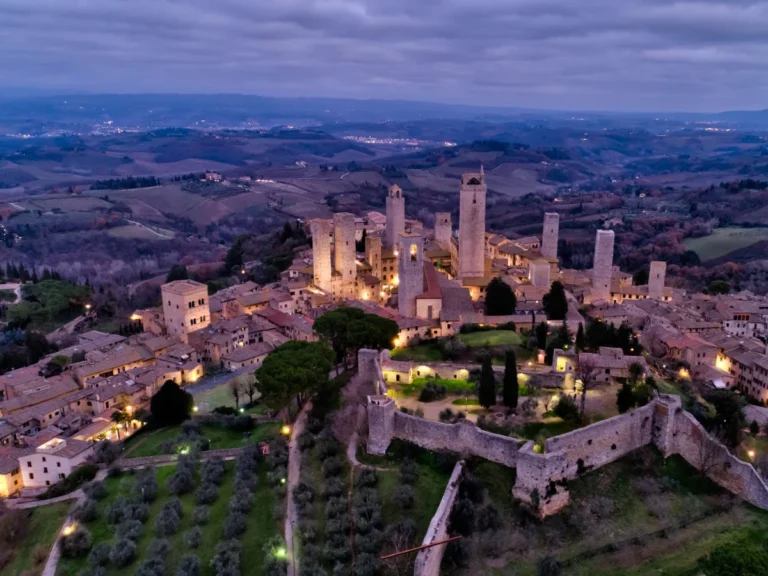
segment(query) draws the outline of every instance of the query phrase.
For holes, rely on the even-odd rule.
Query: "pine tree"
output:
[[[486,357],[483,361],[480,378],[480,382],[478,390],[478,398],[481,405],[487,409],[496,404],[496,383],[490,357]]]
[[[506,407],[516,409],[518,404],[519,390],[515,352],[512,349],[506,352],[505,361],[505,367],[503,385],[503,402]]]
[[[627,381],[621,387],[617,393],[617,407],[619,412],[623,414],[629,410],[634,406],[634,397],[632,387]]]
[[[580,321],[578,327],[575,344],[576,350],[578,352],[582,352],[585,348],[585,337],[583,325]]]
[[[37,274],[36,270],[33,266],[33,270],[31,278],[33,284],[37,284],[39,282],[39,278]]]

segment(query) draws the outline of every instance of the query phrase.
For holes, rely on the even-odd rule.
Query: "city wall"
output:
[[[768,487],[752,465],[736,458],[683,409],[678,396],[662,395],[637,410],[547,440],[542,450],[530,440],[520,447],[519,440],[483,431],[469,421],[448,424],[427,420],[399,412],[394,401],[384,395],[373,395],[368,397],[368,451],[375,454],[384,454],[393,438],[405,440],[430,450],[447,451],[484,458],[517,469],[516,482],[512,490],[515,497],[534,506],[542,516],[556,513],[569,502],[568,482],[589,471],[607,464],[643,446],[654,444],[666,457],[678,454],[722,487],[758,507],[768,510]],[[380,367],[377,371],[378,354],[367,355],[369,361],[368,372],[384,385]]]
[[[422,545],[429,545],[446,539],[450,515],[459,491],[459,484],[465,463],[463,460],[456,463],[438,508],[430,523],[424,539]],[[418,551],[414,566],[414,576],[437,576],[440,571],[440,567],[447,544],[442,544]]]

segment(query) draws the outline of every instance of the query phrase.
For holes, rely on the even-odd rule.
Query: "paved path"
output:
[[[293,532],[298,518],[293,499],[293,489],[299,483],[300,474],[301,453],[298,444],[298,438],[304,430],[308,412],[311,408],[311,402],[307,402],[299,414],[294,424],[289,444],[289,455],[287,489],[287,502],[284,531],[288,561],[287,576],[293,576],[298,573],[298,565],[296,561],[293,538]]]

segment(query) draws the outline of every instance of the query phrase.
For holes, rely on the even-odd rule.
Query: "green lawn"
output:
[[[443,360],[443,355],[437,343],[433,341],[402,348],[397,348],[391,351],[391,355],[392,359],[403,361],[424,362],[438,362]]]
[[[15,557],[4,569],[0,570],[0,576],[19,576],[32,573],[33,569],[42,569],[42,565],[34,567],[33,553],[36,548],[45,551],[46,555],[53,545],[59,530],[61,529],[66,518],[71,502],[64,502],[56,504],[30,509],[30,529],[27,538],[17,547]]]
[[[194,393],[192,394],[196,405],[207,404],[210,411],[217,407],[235,407],[235,402],[228,383],[225,382],[213,388]],[[258,414],[263,412],[265,408],[262,404],[258,404],[248,410],[249,413]],[[241,395],[239,405],[243,406],[249,402],[249,398]],[[254,400],[258,400],[260,394],[254,395]]]
[[[490,331],[482,331],[456,335],[457,338],[469,346],[475,347],[494,346],[519,346],[523,343],[521,336],[515,332],[510,330],[494,330]]]
[[[697,253],[702,261],[711,260],[725,255],[735,250],[747,247],[760,241],[768,239],[768,228],[754,228],[725,227],[715,229],[711,235],[697,238],[688,238],[683,242],[686,248]]]
[[[436,378],[414,378],[410,384],[405,384],[398,386],[402,393],[408,396],[418,396],[420,391],[428,382],[439,386],[444,386],[449,394],[461,395],[466,394],[475,394],[475,383],[467,380],[460,380]]]
[[[667,394],[681,395],[681,389],[679,385],[671,381],[662,379],[656,381],[657,387],[660,393]]]
[[[565,421],[558,419],[548,422],[529,422],[524,424],[521,429],[520,433],[523,438],[530,439],[534,439],[540,435],[542,435],[546,438],[557,436],[574,430],[580,427],[579,422]]]
[[[280,433],[280,423],[267,423],[258,425],[251,431],[250,437],[246,438],[242,432],[211,426],[201,426],[202,435],[210,439],[210,450],[242,447],[247,444],[270,440]],[[175,439],[180,433],[180,427],[176,426],[150,432],[137,434],[126,441],[127,458],[135,458],[162,455],[161,446],[164,442]]]

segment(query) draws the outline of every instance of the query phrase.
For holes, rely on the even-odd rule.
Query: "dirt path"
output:
[[[306,424],[308,412],[311,408],[311,402],[307,402],[299,414],[294,424],[289,444],[288,478],[287,482],[286,511],[284,529],[284,534],[288,559],[287,576],[295,576],[299,572],[295,554],[293,538],[294,530],[297,525],[298,519],[297,513],[293,499],[293,490],[300,480],[300,472],[301,454],[298,444],[298,438],[302,433]]]

